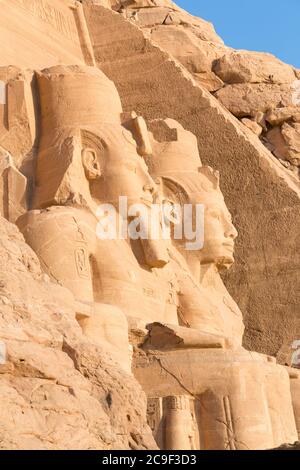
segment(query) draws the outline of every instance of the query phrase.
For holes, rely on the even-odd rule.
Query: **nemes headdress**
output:
[[[33,204],[34,208],[42,208],[54,204],[67,204],[67,199],[81,197],[77,192],[83,193],[87,190],[80,157],[81,138],[84,131],[93,133],[103,126],[112,127],[121,125],[122,107],[119,95],[113,82],[106,77],[98,68],[85,66],[55,66],[36,73],[39,94],[40,112],[40,136],[36,175],[36,189]],[[82,190],[75,189],[81,187]]]

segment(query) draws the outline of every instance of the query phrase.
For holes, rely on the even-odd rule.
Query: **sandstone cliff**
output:
[[[299,122],[300,108],[293,103],[292,86],[300,72],[269,55],[233,50],[224,45],[210,24],[185,12],[169,0],[82,0],[89,36],[97,64],[117,86],[125,112],[135,110],[150,121],[167,117],[175,119],[197,136],[202,162],[220,170],[222,190],[239,232],[235,268],[224,276],[229,291],[237,301],[245,316],[246,332],[244,343],[247,348],[276,356],[281,363],[290,363],[292,342],[300,338],[299,304],[300,300],[300,245]],[[0,217],[0,350],[6,353],[5,362],[0,365],[1,422],[0,449],[143,449],[156,448],[146,417],[146,398],[137,381],[130,375],[123,372],[107,353],[85,337],[75,318],[74,298],[70,292],[44,275],[37,258],[15,226]],[[29,177],[36,148],[34,118],[26,122],[31,110],[25,109],[23,79],[18,69],[2,67],[0,79],[14,87],[8,116],[0,115],[1,175],[14,165]],[[7,43],[0,66],[11,64],[37,70],[58,63],[83,63],[83,54],[78,43],[73,43],[71,52],[55,46],[48,38],[35,58],[26,51],[13,62]],[[10,198],[0,184],[1,202]],[[17,109],[19,120],[6,121]],[[18,189],[24,189],[24,180],[18,175]],[[70,3],[56,0],[54,5]],[[0,18],[0,37],[4,28]],[[25,204],[21,193],[18,203]],[[20,26],[20,18],[15,16],[16,24]],[[6,218],[11,215],[0,208]],[[11,204],[13,211],[21,209]]]
[[[213,25],[199,18],[194,17],[178,7],[172,2],[157,2],[121,1],[112,4],[112,8],[120,13],[127,19],[142,29],[150,40],[178,60],[193,76],[196,82],[212,93],[233,115],[241,119],[244,125],[257,135],[281,162],[287,168],[298,176],[300,163],[299,132],[300,109],[298,80],[300,75],[300,71],[282,62],[271,54],[239,50],[235,50],[226,46],[214,30]]]
[[[87,340],[75,319],[74,300],[70,292],[53,282],[42,272],[37,257],[25,243],[23,238],[14,225],[1,218],[0,223],[0,325],[1,351],[6,350],[6,362],[0,366],[0,393],[1,397],[0,418],[0,449],[137,449],[156,448],[151,433],[146,423],[146,399],[136,380],[122,372],[106,353]]]

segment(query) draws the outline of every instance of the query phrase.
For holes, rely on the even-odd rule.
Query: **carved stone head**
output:
[[[83,66],[56,66],[37,74],[40,99],[41,117],[40,142],[38,155],[34,207],[39,208],[55,204],[73,204],[90,206],[93,202],[97,204],[107,202],[115,203],[120,195],[127,196],[130,203],[146,200],[152,202],[155,185],[148,172],[145,162],[138,152],[137,143],[131,132],[121,124],[122,108],[118,93],[114,85],[99,69]]]
[[[95,215],[100,204],[114,204],[118,209],[120,196],[127,197],[127,205],[142,204],[148,209],[156,199],[157,188],[148,171],[143,155],[152,153],[146,125],[142,118],[133,115],[125,120],[119,96],[114,84],[97,68],[83,66],[56,66],[37,74],[39,90],[41,117],[40,142],[38,154],[36,174],[36,186],[32,208],[38,209],[56,205],[65,205],[89,208]],[[151,267],[162,267],[169,261],[166,247],[149,236],[147,240],[139,242],[143,245],[144,258],[142,262]]]
[[[175,132],[172,141],[167,142],[161,137],[162,142],[153,143],[154,152],[152,168],[154,176],[161,178],[162,184],[161,190],[167,199],[182,206],[187,203],[195,206],[199,204],[204,205],[204,245],[202,249],[193,253],[203,264],[214,263],[219,268],[229,267],[234,261],[234,242],[237,236],[237,231],[233,225],[231,216],[225,203],[219,184],[219,173],[208,167],[203,167],[200,158],[196,139],[194,135],[184,129],[174,121],[168,120],[163,122],[160,121],[160,126],[166,126]],[[175,242],[182,252],[184,250],[185,240]],[[171,139],[169,134],[165,139]],[[197,214],[193,210],[193,217]]]

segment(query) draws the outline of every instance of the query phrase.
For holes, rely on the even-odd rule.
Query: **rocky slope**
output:
[[[118,2],[110,1],[111,7],[146,32],[147,37],[178,60],[194,76],[195,80],[210,92],[235,116],[258,137],[286,168],[299,176],[300,157],[300,71],[282,62],[271,54],[237,50],[226,47],[210,23],[192,16],[169,1],[141,0],[119,0]]]
[[[151,433],[146,423],[146,399],[134,377],[122,372],[106,354],[83,336],[75,317],[73,299],[70,292],[51,282],[42,272],[36,256],[26,244],[15,226],[0,218],[0,325],[1,351],[6,350],[6,360],[0,362],[0,393],[1,397],[0,418],[0,449],[135,449],[156,448]]]

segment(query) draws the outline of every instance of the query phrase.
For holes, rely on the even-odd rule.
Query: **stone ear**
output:
[[[100,164],[98,160],[97,154],[95,150],[91,148],[84,148],[82,151],[82,161],[86,175],[89,180],[94,180],[101,177],[101,169]]]

